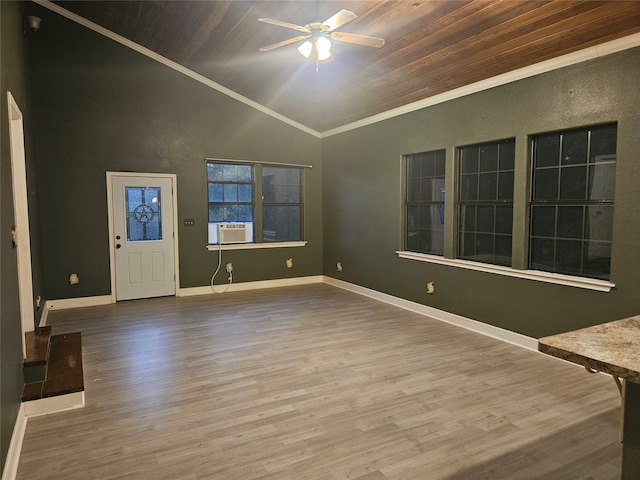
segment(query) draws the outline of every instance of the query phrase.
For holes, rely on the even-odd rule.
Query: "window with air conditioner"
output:
[[[257,163],[239,163],[207,161],[208,222],[208,245],[242,243],[260,243],[295,242],[304,240],[303,232],[304,218],[304,167],[277,165],[264,165]]]

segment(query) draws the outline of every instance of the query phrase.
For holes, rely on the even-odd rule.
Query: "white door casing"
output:
[[[174,234],[177,230],[177,223],[175,193],[175,175],[157,174],[138,174],[107,172],[112,290],[112,297],[114,301],[175,295],[177,288],[177,239]]]
[[[17,257],[20,315],[21,320],[23,356],[26,357],[25,333],[34,331],[35,327],[34,318],[32,270],[29,222],[25,154],[24,143],[23,116],[11,93],[7,91],[12,180],[14,210],[15,236],[14,240]]]

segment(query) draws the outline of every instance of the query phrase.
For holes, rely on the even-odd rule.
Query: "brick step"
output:
[[[30,401],[72,393],[84,391],[84,384],[82,362],[81,336],[80,332],[50,336],[49,354],[46,366],[46,378],[42,381],[26,383],[23,389],[23,401]]]

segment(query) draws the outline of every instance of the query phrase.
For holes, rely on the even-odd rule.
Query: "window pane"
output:
[[[534,150],[535,154],[534,162],[537,167],[554,166],[559,165],[560,151],[560,136],[557,132],[551,134],[541,135],[536,137]]]
[[[509,141],[500,144],[499,161],[499,170],[514,170],[515,152],[515,141]]]
[[[238,205],[238,221],[245,222],[249,222],[253,221],[253,210],[252,205],[246,205],[240,204],[242,205]]]
[[[420,200],[425,201],[429,201],[434,199],[433,197],[434,193],[433,192],[432,185],[434,180],[431,178],[422,178],[420,181]]]
[[[466,233],[461,236],[460,253],[461,258],[474,258],[476,249],[476,242],[475,233]]]
[[[556,215],[556,206],[535,206],[532,208],[531,229],[531,235],[536,236],[555,237]]]
[[[612,206],[600,205],[587,207],[586,220],[586,225],[584,237],[585,239],[594,240],[611,241],[612,239],[614,209]]]
[[[500,172],[498,180],[498,200],[513,200],[514,178],[514,171],[508,171],[506,172]]]
[[[223,193],[224,198],[224,202],[228,203],[229,202],[238,202],[238,188],[237,184],[224,184]]]
[[[494,206],[477,206],[477,232],[494,232]]]
[[[422,162],[422,156],[412,156],[407,158],[407,162],[408,178],[418,178],[422,176],[421,170]]]
[[[407,184],[407,197],[408,201],[420,201],[420,179],[416,178],[408,181]]]
[[[250,165],[241,165],[237,166],[237,181],[240,182],[252,182],[252,168],[254,168]]]
[[[558,198],[558,179],[559,169],[552,169],[536,170],[534,176],[534,200],[549,200]]]
[[[562,165],[571,165],[587,163],[588,139],[588,130],[579,130],[565,133],[562,139]]]
[[[460,149],[461,167],[461,173],[465,174],[468,173],[474,173],[478,172],[478,146],[472,147],[467,147]]]
[[[223,180],[227,182],[236,182],[237,178],[238,166],[231,164],[222,164],[222,170]]]
[[[477,260],[492,261],[494,249],[494,236],[487,234],[477,234],[476,239],[476,255],[479,259]]]
[[[559,273],[574,274],[580,274],[582,269],[582,241],[557,240],[556,245],[556,260],[555,258],[556,270]]]
[[[555,244],[555,240],[549,239],[532,238],[531,241],[530,268],[548,271],[554,271]]]
[[[127,241],[131,242],[146,241],[153,241],[162,240],[161,207],[161,189],[158,187],[135,187],[125,186],[126,229]]]
[[[578,167],[567,167],[561,169],[560,194],[560,199],[571,200],[584,200],[586,197],[586,181],[587,167],[583,166]]]
[[[496,263],[506,265],[511,265],[512,249],[512,235],[499,235],[495,237],[495,259]]]
[[[230,221],[232,222],[239,221],[238,205],[236,204],[228,204],[223,208],[225,208],[225,212],[224,216],[226,221]]]
[[[223,193],[222,184],[216,183],[208,183],[208,202],[223,202]]]
[[[585,255],[586,256],[584,264],[584,274],[592,277],[605,279],[609,278],[611,254],[611,244],[604,242],[587,242],[585,246],[586,250]]]
[[[479,170],[482,172],[496,171],[498,167],[498,144],[485,144],[480,147],[480,166]]]
[[[557,237],[562,238],[572,238],[581,239],[583,234],[583,222],[584,210],[582,206],[577,207],[575,206],[560,206],[558,208]]]
[[[435,160],[435,176],[441,178],[445,177],[445,151],[434,152]]]
[[[476,231],[476,206],[469,205],[461,207],[460,216],[460,225],[462,225],[463,231],[470,232]]]
[[[207,166],[207,171],[208,181],[222,181],[222,164],[208,163]]]
[[[481,200],[495,200],[497,197],[497,173],[494,172],[490,173],[484,173],[480,174],[479,179],[479,189],[478,198]]]
[[[615,159],[617,148],[617,125],[608,125],[592,129],[590,151],[590,161],[593,162],[605,161]]]
[[[611,163],[604,164],[597,164],[589,166],[589,186],[588,197],[589,199],[610,200],[614,200],[615,182],[615,164]]]
[[[513,206],[497,206],[496,209],[496,222],[495,231],[496,233],[511,234],[513,227]]]
[[[221,222],[225,220],[224,213],[224,206],[221,204],[211,205],[210,203],[209,208],[209,223],[214,222]]]
[[[461,187],[460,198],[462,201],[473,200],[478,200],[478,175],[476,174],[468,175],[470,174],[466,174],[462,176],[461,183]]]
[[[253,201],[252,186],[251,184],[240,184],[237,186],[238,200],[240,202],[246,203],[250,203]]]

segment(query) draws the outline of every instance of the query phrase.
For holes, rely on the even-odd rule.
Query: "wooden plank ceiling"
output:
[[[143,46],[289,118],[321,132],[475,82],[597,44],[640,32],[640,5],[639,1],[553,0],[432,0],[294,1],[239,0],[235,1],[56,1],[58,5]],[[269,17],[304,26],[312,17],[327,18],[343,8],[353,11],[358,17],[337,30],[385,38],[386,44],[380,49],[333,41],[334,61],[320,64],[316,73],[315,62],[304,59],[296,50],[300,42],[262,53],[259,48],[301,34],[295,30],[258,22],[259,17]]]

